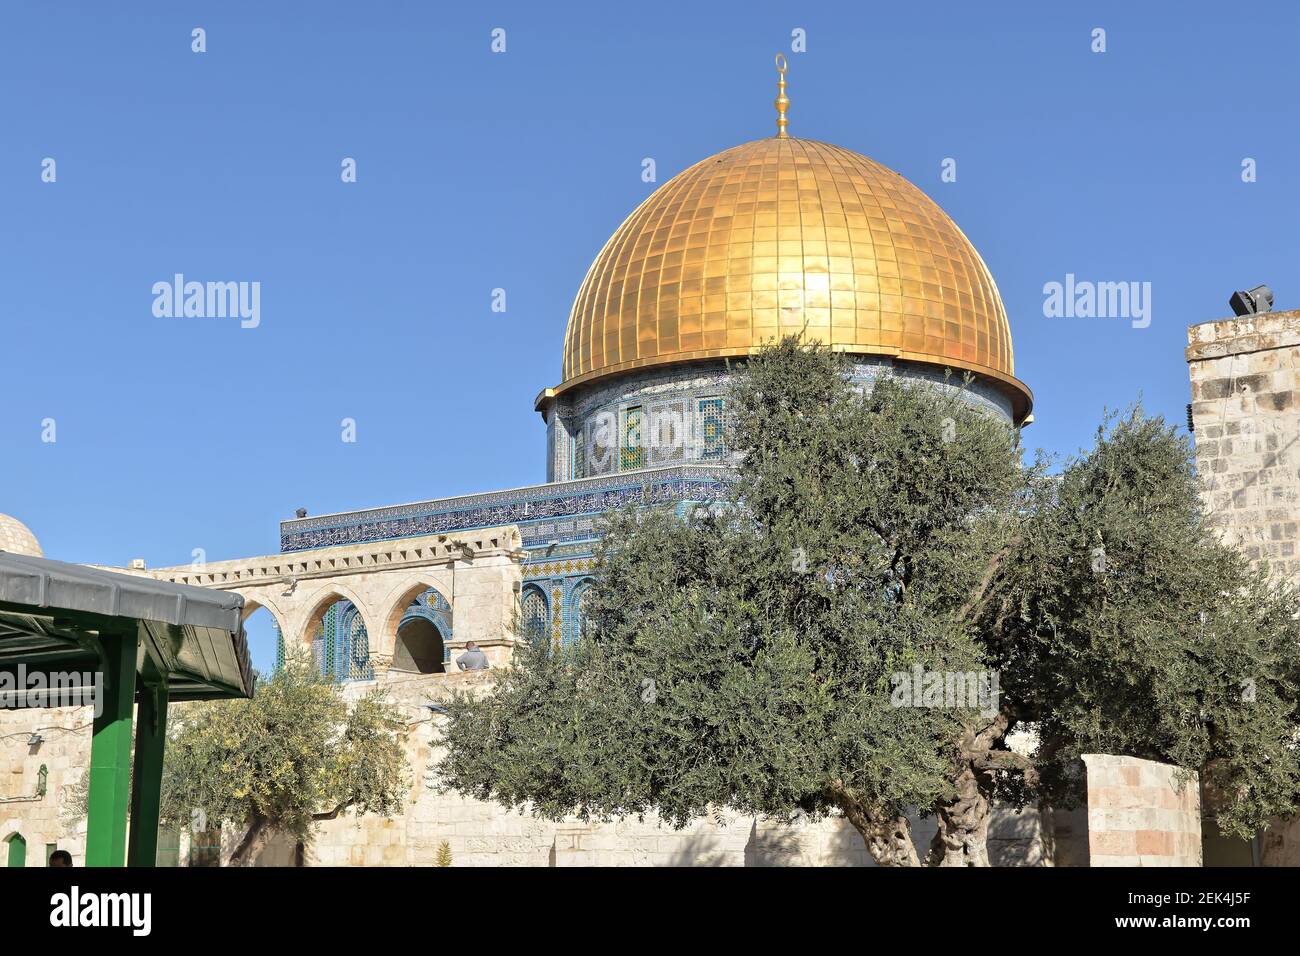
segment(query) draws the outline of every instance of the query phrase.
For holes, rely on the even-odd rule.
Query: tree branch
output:
[[[1019,545],[1022,540],[1018,534],[1002,546],[990,559],[979,583],[974,591],[958,611],[958,618],[965,620],[980,607],[991,591],[991,587],[1003,562]]]
[[[973,759],[973,764],[977,769],[986,771],[999,770],[1018,770],[1024,774],[1025,782],[1032,785],[1038,782],[1038,770],[1034,760],[1012,751],[994,750]]]
[[[335,819],[345,810],[352,806],[355,802],[355,798],[351,798],[340,804],[330,811],[313,814],[312,821],[326,821]]]

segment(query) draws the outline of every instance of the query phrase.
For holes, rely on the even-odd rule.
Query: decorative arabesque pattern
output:
[[[533,586],[524,587],[521,600],[521,625],[524,637],[531,643],[545,642],[547,636],[548,604],[546,596],[540,588]]]
[[[553,588],[551,594],[552,617],[551,646],[552,651],[558,651],[562,648],[564,640],[563,601],[563,586],[560,581]]]
[[[303,550],[517,523],[526,548],[544,546],[557,535],[556,521],[575,520],[590,528],[592,516],[629,503],[651,505],[687,500],[716,500],[727,496],[727,477],[718,465],[670,467],[646,476],[610,475],[548,485],[424,502],[318,518],[292,519],[281,522],[281,552],[288,553]]]
[[[340,600],[331,605],[326,611],[312,643],[313,662],[323,676],[335,681],[374,680],[373,666],[369,658],[369,644],[367,630],[359,612],[350,601]]]

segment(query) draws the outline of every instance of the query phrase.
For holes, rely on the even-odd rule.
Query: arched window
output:
[[[341,670],[342,680],[373,680],[373,669],[370,663],[368,632],[360,614],[348,601],[347,606],[343,614],[341,636],[343,642],[341,658],[345,663],[345,669]]]
[[[619,470],[624,471],[645,468],[647,456],[643,433],[643,406],[628,406],[623,413],[619,461]]]
[[[723,460],[725,453],[724,416],[724,401],[721,396],[699,399],[697,406],[700,431],[700,458],[707,461]]]
[[[548,610],[547,598],[541,589],[530,584],[523,590],[521,600],[521,624],[523,636],[531,643],[545,644],[547,636]]]
[[[323,676],[340,681],[373,679],[373,668],[369,659],[369,646],[367,629],[357,609],[349,600],[339,600],[326,610],[312,644],[313,658]]]
[[[571,617],[572,623],[571,632],[567,644],[571,644],[588,636],[591,626],[589,614],[592,592],[592,582],[588,580],[581,583],[574,589],[571,606],[573,611]]]

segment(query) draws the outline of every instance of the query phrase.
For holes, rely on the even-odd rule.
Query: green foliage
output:
[[[1043,488],[1024,523],[1018,560],[1007,565],[982,620],[993,657],[1003,671],[1003,687],[1020,720],[1034,723],[1042,740],[1038,761],[1050,796],[1059,803],[1069,802],[1072,761],[1083,752],[1124,754],[1173,763],[1201,772],[1207,787],[1207,804],[1223,831],[1246,837],[1270,816],[1295,809],[1300,786],[1295,737],[1300,628],[1295,620],[1296,594],[1252,571],[1239,553],[1219,542],[1204,518],[1189,443],[1162,421],[1133,410],[1121,419],[1109,418],[1090,453],[1069,463],[1059,480]]]
[[[442,841],[439,845],[436,858],[435,865],[439,867],[450,867],[453,863],[452,852],[448,841]]]
[[[837,356],[787,340],[753,358],[732,381],[728,444],[740,457],[730,500],[685,516],[651,508],[610,514],[600,546],[589,636],[562,655],[529,647],[488,696],[452,700],[441,782],[472,796],[545,814],[603,818],[654,811],[679,826],[719,805],[766,815],[840,808],[872,842],[876,825],[911,807],[939,814],[946,858],[982,860],[984,798],[1071,800],[1079,753],[1118,753],[1171,762],[1200,772],[1221,828],[1239,835],[1296,806],[1300,785],[1295,739],[1299,654],[1295,595],[1257,574],[1214,538],[1203,517],[1190,447],[1167,424],[1136,411],[1099,429],[1095,448],[1048,478],[1044,461],[1022,464],[1017,432],[975,409],[954,381],[938,388],[884,377],[856,391]],[[1001,680],[1001,712],[893,705],[891,678],[916,666],[933,673],[995,668]],[[1005,736],[1019,725],[1035,730],[1040,744],[1030,760],[1009,751]]]
[[[89,767],[82,770],[76,782],[64,785],[61,796],[62,804],[59,813],[59,819],[62,826],[66,829],[74,829],[80,822],[86,818],[88,812],[89,780]]]
[[[312,821],[332,817],[345,810],[391,816],[399,807],[405,788],[405,761],[401,740],[405,728],[398,713],[377,694],[367,695],[349,708],[339,687],[300,663],[288,663],[268,681],[259,681],[253,699],[194,704],[179,709],[170,729],[164,767],[162,817],[168,824],[189,827],[194,819],[280,833],[301,841],[310,841]]]
[[[731,501],[684,518],[658,510],[610,514],[598,554],[600,583],[593,597],[591,637],[565,656],[531,649],[502,678],[495,695],[452,702],[443,783],[470,794],[557,817],[572,812],[605,818],[654,810],[681,826],[714,804],[754,813],[818,812],[847,804],[879,816],[933,803],[949,793],[947,748],[963,716],[959,711],[891,705],[890,676],[918,665],[931,670],[968,670],[979,666],[979,647],[953,613],[999,543],[997,527],[1028,479],[1019,466],[1013,433],[960,398],[883,379],[863,396],[851,389],[835,356],[788,341],[753,359],[734,387],[729,445],[743,456]]]

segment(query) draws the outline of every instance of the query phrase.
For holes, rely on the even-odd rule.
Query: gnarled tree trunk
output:
[[[1001,713],[967,725],[956,747],[955,797],[936,807],[937,828],[925,862],[931,866],[989,866],[987,840],[992,811],[991,797],[996,785],[995,774],[1001,770],[1019,771],[1031,785],[1038,778],[1032,761],[1005,748],[1005,739],[1012,722],[1008,713]]]
[[[273,836],[273,832],[269,827],[266,818],[256,814],[250,822],[245,834],[234,848],[226,862],[227,866],[238,867],[249,866],[256,857],[267,845]]]
[[[921,864],[912,838],[910,821],[905,815],[885,812],[867,806],[841,785],[837,783],[831,789],[834,801],[854,828],[858,830],[874,860],[880,866],[914,867]]]
[[[956,797],[936,807],[937,830],[931,842],[926,862],[930,866],[988,866],[987,837],[992,807],[981,785],[980,774],[971,760],[963,760],[954,781],[957,791]]]

